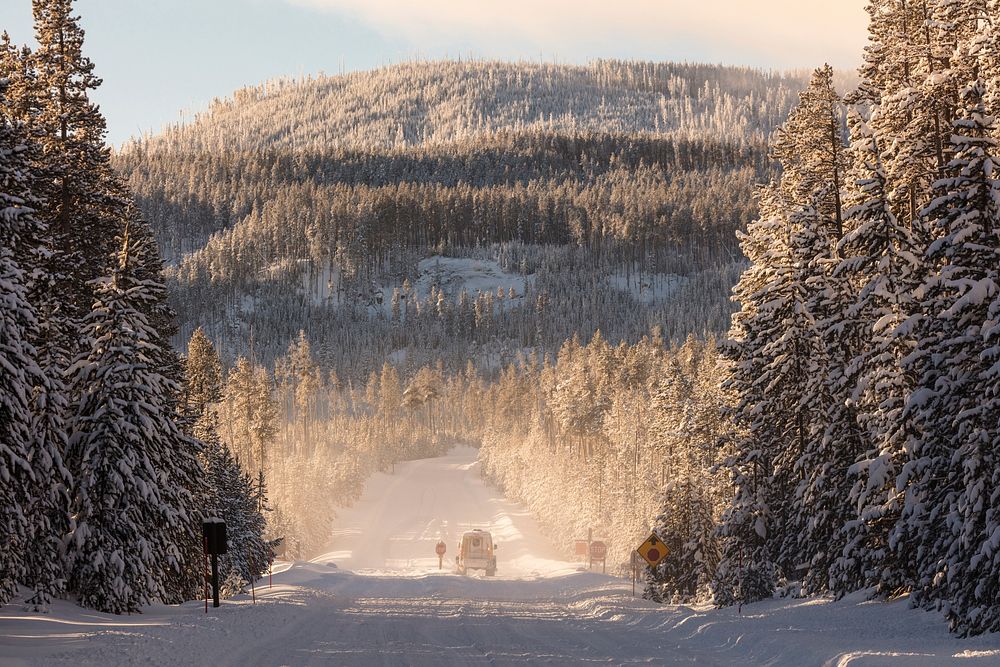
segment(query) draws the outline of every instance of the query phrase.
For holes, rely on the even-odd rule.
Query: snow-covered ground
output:
[[[961,640],[949,636],[940,615],[911,610],[905,603],[866,603],[861,596],[834,602],[823,600],[774,600],[737,610],[655,605],[632,597],[629,583],[594,573],[576,571],[577,564],[563,561],[524,511],[481,481],[473,449],[456,449],[450,456],[398,465],[395,475],[377,475],[369,481],[363,499],[340,519],[328,553],[313,560],[276,567],[273,588],[259,588],[255,605],[244,595],[206,613],[200,603],[149,608],[143,615],[116,617],[87,611],[61,601],[47,614],[26,613],[14,603],[0,610],[0,665],[498,665],[555,664],[842,665],[1000,665],[1000,635]],[[458,535],[469,526],[489,527],[500,544],[498,577],[457,576],[450,565]],[[433,547],[440,538],[449,546],[445,569],[439,572]]]
[[[688,280],[676,274],[641,274],[633,273],[629,275],[620,272],[609,276],[604,280],[608,286],[631,295],[638,302],[648,304],[658,303],[669,297]]]
[[[428,298],[432,286],[436,286],[452,296],[456,296],[463,290],[467,291],[470,297],[474,298],[480,293],[496,293],[498,289],[503,289],[506,294],[512,287],[517,297],[523,297],[525,282],[532,282],[534,277],[505,272],[496,261],[479,259],[433,256],[420,261],[418,265],[420,276],[413,285],[414,292],[422,300]]]

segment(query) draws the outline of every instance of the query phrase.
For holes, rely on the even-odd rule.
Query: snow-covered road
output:
[[[489,529],[498,545],[498,577],[514,578],[575,572],[577,564],[563,561],[523,508],[506,500],[497,490],[483,483],[474,448],[458,448],[445,457],[415,461],[398,466],[395,475],[375,475],[367,484],[363,499],[341,515],[328,553],[314,560],[318,562],[334,562],[340,568],[371,575],[387,572],[412,575],[439,571],[435,545],[440,539],[447,545],[446,564],[451,571],[458,540],[463,532],[471,528]]]
[[[481,481],[473,450],[460,448],[447,457],[398,465],[395,475],[377,475],[369,481],[362,501],[341,516],[328,553],[313,560],[283,566],[269,589],[258,590],[257,604],[242,596],[206,613],[199,603],[153,608],[139,616],[117,617],[93,613],[61,601],[46,615],[25,613],[13,603],[0,611],[0,665],[524,665],[531,664],[868,665],[1000,665],[1000,637],[995,635],[964,641],[949,637],[940,615],[909,610],[904,602],[889,604],[866,603],[859,597],[834,603],[823,600],[774,600],[737,610],[658,606],[631,598],[628,582],[577,570],[577,564],[563,561],[527,514]],[[439,571],[433,545],[443,538],[452,558],[459,533],[472,525],[490,528],[500,545],[498,577],[458,577],[446,559],[446,570]]]

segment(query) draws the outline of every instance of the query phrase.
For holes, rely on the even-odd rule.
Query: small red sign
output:
[[[588,544],[587,540],[575,540],[575,554],[578,556],[586,556],[588,552]]]
[[[437,555],[442,556],[446,553],[446,544],[442,541],[437,543],[435,551],[436,551]]]
[[[655,562],[660,560],[660,554],[658,550],[654,547],[649,549],[646,553],[647,559]]]
[[[590,544],[590,556],[592,560],[605,560],[607,549],[605,543],[601,541],[595,541]]]

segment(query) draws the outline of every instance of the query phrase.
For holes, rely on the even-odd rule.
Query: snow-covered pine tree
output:
[[[0,36],[0,74],[6,81],[6,88],[3,102],[8,120],[29,123],[33,115],[37,113],[37,95],[36,74],[33,66],[31,49],[26,46],[18,48],[11,42],[9,34],[5,31]],[[29,136],[34,128],[28,125],[24,130]],[[31,160],[37,171],[37,156]]]
[[[87,345],[78,336],[82,320],[87,316],[94,301],[94,280],[103,272],[107,257],[115,251],[115,239],[124,224],[127,205],[110,165],[110,150],[105,146],[106,123],[98,107],[90,101],[89,94],[102,83],[94,74],[94,65],[83,53],[84,33],[73,10],[73,0],[32,0],[37,46],[29,61],[35,77],[33,109],[28,121],[34,138],[42,145],[41,159],[46,171],[46,184],[40,193],[46,203],[39,211],[40,219],[48,225],[52,237],[54,270],[51,277],[60,300],[59,319],[62,325],[53,327],[52,333],[63,339],[57,342],[73,356]]]
[[[185,363],[185,387],[183,403],[183,411],[196,421],[205,414],[222,399],[222,374],[221,363],[214,346],[200,326],[194,332],[188,344],[188,351]]]
[[[663,461],[661,510],[655,521],[654,531],[668,547],[668,557],[656,568],[647,568],[647,582],[644,597],[660,602],[687,602],[707,597],[711,579],[719,560],[718,541],[715,536],[719,491],[716,476],[709,474],[721,435],[720,406],[714,367],[717,363],[714,347],[690,337],[673,357],[672,372],[662,379],[651,400],[652,422],[650,433]]]
[[[950,127],[946,117],[949,101],[942,88],[947,88],[948,79],[941,71],[951,53],[943,49],[940,25],[932,20],[932,13],[939,0],[906,1],[890,0],[869,0],[868,11],[870,16],[869,41],[861,69],[862,81],[851,101],[871,107],[881,107],[881,113],[872,116],[871,125],[876,135],[887,138],[882,145],[887,197],[895,217],[919,236],[919,212],[927,202],[926,196],[930,185],[945,164],[943,149]]]
[[[7,603],[26,574],[25,555],[29,548],[28,542],[31,497],[39,483],[32,465],[32,392],[41,380],[41,372],[35,360],[35,351],[31,343],[37,328],[36,312],[28,298],[28,277],[17,260],[17,255],[25,256],[24,245],[30,244],[38,229],[31,206],[36,201],[30,190],[30,166],[27,159],[27,140],[22,127],[11,120],[6,111],[5,99],[6,81],[0,78],[0,528],[4,534],[4,542],[0,550],[0,604]]]
[[[822,354],[815,359],[820,364],[801,394],[800,411],[807,415],[806,434],[793,466],[799,481],[795,489],[795,525],[802,527],[792,560],[806,569],[803,575],[803,592],[812,593],[828,590],[830,565],[841,553],[841,529],[853,513],[848,501],[849,483],[845,472],[863,448],[854,412],[846,401],[849,391],[843,369],[862,342],[855,331],[845,329],[846,308],[852,299],[847,281],[835,274],[837,244],[844,233],[843,190],[847,159],[843,125],[843,103],[834,88],[832,67],[817,68],[786,124],[778,132],[772,153],[782,165],[780,188],[790,208],[789,221],[799,231],[792,237],[799,241],[793,248],[799,283],[805,287],[804,307],[814,321]]]
[[[38,316],[38,325],[31,340],[39,369],[32,395],[32,441],[30,448],[32,467],[35,473],[35,485],[29,492],[28,542],[35,546],[26,551],[23,583],[35,592],[27,602],[37,607],[43,607],[64,589],[64,575],[60,553],[61,544],[69,525],[68,499],[69,473],[63,463],[66,441],[65,425],[67,393],[63,379],[68,357],[58,342],[67,338],[62,328],[64,320],[59,316],[60,298],[52,288],[51,274],[59,268],[51,251],[53,244],[47,226],[38,222],[22,230],[21,242],[10,246],[27,279],[29,298]],[[30,206],[44,210],[44,203],[35,193],[44,191],[50,172],[36,140],[41,133],[36,122],[38,114],[38,93],[31,51],[26,48],[14,49],[5,34],[0,49],[0,76],[9,82],[8,94],[3,103],[7,120],[19,124],[25,136],[19,155],[32,173]]]
[[[826,590],[829,566],[838,553],[830,544],[846,518],[846,485],[837,469],[846,469],[837,435],[826,431],[824,418],[841,413],[836,395],[844,392],[829,349],[840,345],[838,328],[845,305],[845,285],[832,277],[833,251],[843,230],[841,185],[846,164],[840,100],[833,88],[832,68],[817,69],[786,124],[778,132],[772,150],[782,167],[781,177],[761,194],[761,219],[752,225],[743,240],[744,251],[753,264],[733,291],[743,310],[734,317],[727,354],[734,363],[725,384],[735,394],[734,415],[739,431],[732,460],[736,474],[737,500],[722,526],[723,534],[736,530],[753,543],[762,538],[779,575],[792,578],[804,568],[808,588]],[[756,500],[747,495],[746,484],[752,462]],[[720,570],[731,573],[736,554],[729,550]],[[745,521],[752,516],[754,530],[730,526],[731,520]],[[767,507],[766,513],[751,508],[757,502]]]
[[[266,523],[262,511],[255,482],[217,437],[206,442],[205,466],[213,498],[213,511],[215,516],[224,520],[227,525],[228,551],[220,560],[220,576],[224,582],[226,595],[231,595],[243,591],[245,586],[259,578],[266,571],[274,557],[272,546],[264,537]]]
[[[194,333],[189,343],[186,364],[185,412],[194,420],[193,433],[205,445],[202,455],[207,485],[205,514],[223,519],[227,523],[228,552],[220,561],[220,573],[226,595],[235,594],[265,571],[273,559],[273,551],[263,537],[265,523],[259,488],[219,438],[216,406],[222,396],[222,379],[221,364],[213,345],[200,327]]]
[[[796,517],[792,505],[796,482],[793,467],[808,435],[805,419],[798,402],[814,369],[816,335],[805,307],[805,287],[799,283],[793,252],[794,234],[778,189],[772,185],[760,191],[760,216],[741,237],[741,247],[751,263],[732,292],[742,309],[734,315],[728,343],[719,350],[728,362],[723,383],[736,433],[733,450],[724,465],[729,469],[736,497],[721,519],[719,533],[723,540],[723,558],[716,576],[715,598],[718,605],[759,600],[772,595],[779,566],[793,567],[795,540],[800,529],[789,522]]]
[[[76,523],[68,543],[69,585],[82,605],[114,613],[132,612],[155,600],[175,598],[172,576],[185,570],[184,543],[193,540],[193,520],[199,517],[191,492],[204,476],[196,457],[196,443],[179,431],[170,397],[178,391],[155,364],[162,342],[141,311],[157,287],[135,277],[135,265],[141,263],[142,248],[130,239],[126,225],[119,252],[111,258],[111,275],[92,285],[99,297],[83,329],[91,347],[73,364],[72,373],[78,404],[67,460],[75,474],[71,506]]]
[[[870,586],[888,586],[881,593],[889,594],[902,584],[906,564],[888,552],[888,534],[901,512],[895,481],[904,462],[910,432],[902,410],[913,385],[910,377],[900,369],[902,360],[910,348],[906,341],[908,314],[912,307],[912,292],[918,283],[920,262],[915,241],[907,226],[897,220],[887,198],[885,172],[881,158],[880,141],[869,124],[855,111],[850,115],[852,167],[848,178],[850,185],[845,215],[848,232],[838,246],[841,259],[834,272],[849,282],[856,297],[844,315],[843,332],[864,342],[845,366],[845,382],[868,448],[848,470],[852,483],[849,500],[856,514],[845,524],[842,553],[833,568],[831,587],[838,595]]]
[[[1000,535],[1000,503],[996,489],[1000,425],[984,397],[991,388],[987,378],[993,364],[983,327],[994,327],[989,310],[1000,289],[1000,183],[996,174],[999,143],[995,137],[996,119],[984,106],[985,85],[977,79],[962,92],[962,107],[953,126],[946,177],[934,183],[934,198],[924,214],[936,237],[926,253],[934,269],[920,289],[925,315],[919,328],[921,336],[909,363],[921,376],[921,386],[908,407],[921,422],[926,436],[915,451],[910,482],[913,489],[902,517],[912,550],[918,556],[917,603],[925,605],[947,600],[951,626],[962,635],[1000,629],[1000,612],[995,608],[1000,581],[996,566],[1000,556],[996,535]]]

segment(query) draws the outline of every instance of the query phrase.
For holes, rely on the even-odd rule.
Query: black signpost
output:
[[[203,531],[204,545],[206,554],[211,556],[211,578],[213,593],[213,607],[220,607],[220,600],[218,566],[218,556],[227,553],[227,544],[226,525],[223,520],[215,518],[208,518],[203,521]]]

